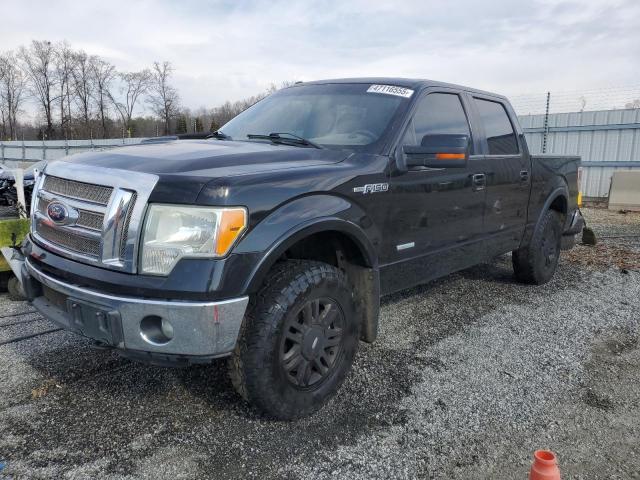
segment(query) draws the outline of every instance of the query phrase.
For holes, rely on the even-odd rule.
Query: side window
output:
[[[429,134],[465,134],[471,137],[471,134],[467,118],[458,95],[445,93],[432,93],[421,99],[413,118],[405,134],[402,145],[420,145],[423,137]]]
[[[480,117],[485,129],[489,151],[489,155],[501,155],[518,154],[519,150],[516,135],[507,113],[503,105],[497,102],[474,98]]]

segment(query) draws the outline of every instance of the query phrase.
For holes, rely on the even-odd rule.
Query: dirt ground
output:
[[[585,209],[585,217],[599,239],[597,246],[579,245],[564,254],[554,280],[540,287],[517,284],[513,278],[509,255],[383,300],[380,339],[373,345],[361,344],[353,370],[336,398],[312,418],[292,423],[265,420],[238,399],[226,376],[223,362],[184,369],[164,369],[133,363],[107,351],[93,350],[89,341],[60,330],[34,312],[30,305],[0,297],[0,478],[124,479],[277,478],[360,479],[383,478],[526,479],[534,449],[549,448],[558,453],[563,479],[640,479],[640,214]]]

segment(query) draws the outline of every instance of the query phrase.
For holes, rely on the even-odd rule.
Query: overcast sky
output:
[[[366,76],[399,76],[438,79],[512,95],[550,90],[576,90],[640,84],[640,0],[520,1],[495,0],[429,1],[321,0],[305,2],[270,0],[205,1],[69,0],[1,0],[0,50],[12,49],[33,39],[68,40],[72,46],[105,57],[122,70],[141,69],[156,60],[170,60],[176,69],[175,83],[186,107],[213,106],[252,95],[284,80],[310,80],[326,78]]]

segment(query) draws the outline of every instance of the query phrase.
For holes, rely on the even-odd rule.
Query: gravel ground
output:
[[[336,398],[314,417],[294,423],[266,421],[240,402],[232,390],[220,362],[211,366],[175,370],[150,367],[126,361],[109,352],[91,349],[89,342],[61,330],[2,345],[6,341],[56,328],[33,312],[29,305],[0,297],[0,466],[5,463],[0,478],[136,479],[213,478],[526,478],[533,450],[546,447],[558,452],[563,478],[640,478],[640,272],[633,266],[640,256],[640,215],[588,210],[584,215],[601,239],[597,247],[579,246],[564,256],[555,278],[546,286],[534,287],[514,283],[508,256],[383,300],[380,340],[372,345],[362,344],[353,371]],[[610,255],[612,249],[623,249],[626,253]],[[617,259],[621,256],[629,261],[621,266]]]

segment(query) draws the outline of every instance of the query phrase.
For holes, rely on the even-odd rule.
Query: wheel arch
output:
[[[338,217],[326,217],[305,222],[286,232],[266,251],[254,269],[245,287],[245,291],[250,294],[256,293],[267,280],[269,272],[278,261],[286,259],[301,259],[316,260],[331,264],[343,270],[352,283],[361,323],[361,339],[368,342],[373,342],[377,336],[380,294],[380,282],[377,256],[374,248],[364,231],[354,223]]]

